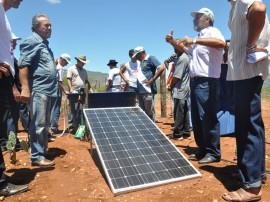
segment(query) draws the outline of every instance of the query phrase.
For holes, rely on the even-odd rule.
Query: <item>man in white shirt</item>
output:
[[[13,98],[12,89],[13,79],[14,74],[15,76],[14,61],[13,49],[12,47],[13,43],[10,25],[8,19],[5,12],[12,8],[18,8],[20,4],[21,0],[0,0],[0,48],[0,108],[0,138],[4,134],[6,134],[7,120],[8,115],[10,112],[11,105]],[[0,149],[0,196],[8,196],[27,191],[29,186],[25,185],[16,185],[9,183],[7,177],[6,179],[5,170],[6,170],[2,152]]]
[[[116,65],[119,63],[114,60],[110,60],[108,64],[106,65],[110,67],[110,68],[108,80],[106,86],[106,91],[111,92],[120,92],[121,86],[121,77],[119,73],[119,70]]]
[[[221,66],[223,55],[223,49],[225,45],[225,40],[221,33],[217,28],[213,27],[214,21],[214,14],[209,8],[203,8],[198,11],[190,13],[194,17],[193,22],[195,31],[199,32],[198,37],[192,38],[186,37],[177,41],[173,40],[172,33],[166,36],[166,41],[181,51],[184,51],[191,56],[190,72],[191,82],[190,86],[191,88],[191,116],[195,140],[199,149],[197,153],[190,156],[191,159],[197,160],[199,164],[206,164],[220,161],[221,156],[220,145],[220,125],[217,117],[217,113],[219,108],[219,79],[221,71]]]
[[[66,93],[66,91],[63,85],[62,78],[63,80],[64,68],[67,64],[70,64],[71,57],[67,54],[65,53],[60,56],[60,57],[57,61],[57,66],[56,66],[58,77],[58,86],[57,97],[53,97],[51,100],[51,132],[52,134],[59,133],[58,126],[58,122],[60,114],[60,110],[62,98],[62,91],[65,95]]]

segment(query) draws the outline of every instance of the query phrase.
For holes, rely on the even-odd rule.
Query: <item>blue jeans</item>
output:
[[[19,102],[19,106],[20,112],[19,110],[19,115],[23,128],[28,130],[30,121],[29,112],[28,106],[25,103]]]
[[[211,157],[217,160],[219,160],[221,156],[220,145],[220,125],[217,116],[219,105],[219,79],[202,77],[198,79],[191,81],[191,115],[194,134],[194,137],[199,150],[200,155],[204,155],[206,157]]]
[[[48,146],[48,130],[50,126],[50,117],[51,101],[51,97],[40,93],[38,92],[32,92],[30,102],[30,112],[31,120],[29,128],[30,139],[31,151],[30,150],[31,156],[31,161],[32,163],[37,162],[45,158],[44,156],[45,156]]]
[[[265,132],[264,125],[262,117],[261,108],[261,91],[263,84],[263,80],[259,76],[250,79],[235,81],[234,98],[235,96],[235,130],[237,145],[237,164],[240,171],[245,188],[255,188],[261,186],[261,178],[266,176],[265,161]]]
[[[58,123],[60,115],[60,111],[62,98],[62,94],[61,94],[59,95],[57,96],[59,97],[52,97],[51,100],[51,131],[53,132],[58,130]]]

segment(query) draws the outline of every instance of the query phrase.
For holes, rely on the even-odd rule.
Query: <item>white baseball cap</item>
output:
[[[198,11],[191,12],[191,16],[194,17],[198,14],[204,14],[211,19],[212,22],[214,22],[214,15],[212,11],[210,9],[206,8],[202,8]]]
[[[144,48],[145,47],[139,46],[134,49],[134,53],[132,57],[133,58],[135,58],[137,54],[138,54],[145,51]]]
[[[65,53],[63,55],[62,53],[60,57],[64,59],[64,61],[65,59],[67,63],[70,64],[71,62],[70,63],[71,58],[70,55],[69,55]]]

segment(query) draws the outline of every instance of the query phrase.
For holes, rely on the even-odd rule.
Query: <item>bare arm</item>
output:
[[[125,64],[122,64],[120,68],[120,69],[119,73],[122,79],[127,83],[129,82],[125,76],[124,74],[126,70],[126,68]]]
[[[263,28],[265,23],[266,13],[266,7],[262,2],[256,1],[250,6],[247,16],[247,17],[249,28],[248,26],[248,31],[247,48],[251,47],[255,45],[258,39]],[[250,52],[257,51],[255,50],[254,50]]]
[[[28,67],[24,67],[20,68],[19,72],[19,76],[22,87],[21,96],[21,102],[28,104],[29,104],[30,100],[30,91],[29,87],[28,72]]]
[[[63,85],[63,82],[62,81],[58,81],[58,86],[62,92],[66,94],[66,91]]]
[[[106,84],[106,91],[108,91],[112,84],[112,80],[109,79]]]
[[[92,94],[93,92],[93,91],[91,87],[90,83],[87,79],[85,82],[87,85],[88,83],[89,90]]]
[[[72,81],[71,83],[71,78],[67,78],[67,82],[70,94],[71,93],[73,92],[72,84],[71,86]]]
[[[183,42],[185,46],[189,46],[194,44],[194,42],[197,44],[205,46],[212,48],[224,48],[225,46],[225,42],[219,39],[215,38],[192,38],[186,37],[186,40]]]
[[[157,78],[161,75],[165,68],[165,66],[166,65],[162,64],[156,69],[158,69],[154,76],[148,81],[146,85],[150,86],[153,82],[154,83]]]

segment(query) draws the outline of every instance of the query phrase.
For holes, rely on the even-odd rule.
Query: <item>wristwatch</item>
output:
[[[196,38],[194,38],[192,42],[194,44],[198,43],[197,42]]]

